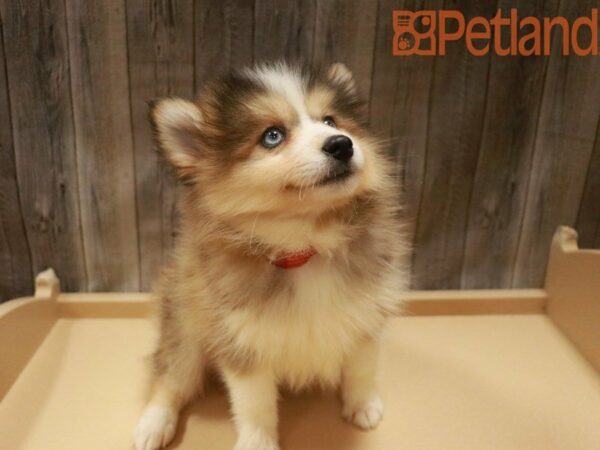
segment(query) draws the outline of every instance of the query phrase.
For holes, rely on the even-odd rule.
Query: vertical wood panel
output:
[[[579,234],[579,244],[581,248],[600,248],[600,119],[597,126],[594,149],[591,161],[588,169],[583,197],[579,207],[579,211],[576,225],[576,229]]]
[[[313,54],[313,63],[318,64],[326,64],[336,62],[344,62],[353,73],[362,96],[368,98],[370,94],[373,62],[373,54],[377,20],[378,2],[371,0],[317,0],[316,7],[316,21]]]
[[[433,9],[441,7],[442,1],[417,2],[411,1],[380,0],[379,5],[370,106],[370,121],[371,127],[396,163],[396,172],[401,182],[399,196],[399,201],[403,207],[406,224],[406,238],[412,242],[414,234],[414,229],[423,183],[425,153],[429,125],[428,120],[434,58],[421,56],[395,57],[390,54],[394,35],[392,24],[392,10],[397,9],[413,10],[424,9]],[[413,276],[413,283],[418,284],[417,277]]]
[[[73,106],[75,122],[83,234],[90,290],[135,290],[139,288],[139,260],[136,216],[134,167],[127,67],[127,57],[124,2],[83,2],[76,0],[66,0],[67,11]]]
[[[225,71],[234,68],[252,64],[253,60],[254,12],[254,0],[208,0],[200,1],[196,0],[195,5],[195,85],[197,93],[205,81],[220,74]]]
[[[413,261],[416,287],[423,289],[455,289],[460,287],[466,237],[466,223],[480,147],[486,96],[486,89],[489,66],[489,56],[475,57],[468,52],[463,42],[448,44],[446,55],[435,60],[433,70],[424,178],[422,194],[419,206],[415,238],[416,253]],[[495,0],[471,2],[461,9],[467,21],[474,16],[492,17],[496,8]],[[453,9],[453,2],[446,2],[443,9]]]
[[[68,57],[64,6],[62,1],[36,2],[18,2],[2,0],[0,4],[3,27],[17,178],[22,212],[17,208],[9,214],[22,213],[32,257],[33,271],[38,272],[51,265],[55,269],[65,290],[86,290],[86,277],[80,225],[77,171],[69,80]],[[26,241],[15,244],[14,251],[26,252]],[[14,255],[15,261],[28,260],[26,255]],[[26,272],[31,269],[25,264],[22,270]],[[3,122],[2,127],[7,127],[9,122]]]
[[[11,125],[6,74],[2,19],[0,15],[0,177],[0,302],[7,300],[14,296],[21,296],[32,293],[33,287],[33,273],[30,256],[30,251],[26,235],[19,198]]]
[[[534,143],[548,58],[543,56],[503,56],[493,55],[487,91],[487,101],[480,155],[473,190],[473,194],[468,215],[468,224],[464,266],[462,270],[462,288],[473,288],[510,287],[513,267],[527,193],[528,178],[531,168]],[[552,0],[540,4],[531,2],[519,7],[519,16],[556,16],[558,1]],[[500,1],[499,5],[506,16],[511,2]],[[505,35],[503,41],[505,47],[509,37]]]
[[[408,218],[407,235],[415,241],[414,288],[462,288],[534,287],[542,284],[550,238],[557,224],[576,225],[582,247],[600,247],[600,57],[559,56],[561,34],[554,32],[552,57],[474,57],[467,54],[463,43],[449,44],[447,57],[392,57],[392,10],[458,9],[468,16],[493,14],[497,5],[507,15],[514,2],[499,0],[467,2],[435,0],[310,0],[299,2],[276,0],[117,0],[113,2],[66,0],[0,1],[0,215],[0,301],[32,291],[34,273],[53,265],[67,290],[146,290],[173,243],[176,188],[173,180],[154,153],[146,113],[146,100],[171,94],[191,98],[206,80],[232,68],[282,58],[317,63],[344,62],[354,71],[362,96],[370,99],[370,123],[396,163],[403,184],[398,196]],[[575,17],[589,14],[596,1],[532,0],[518,5],[519,16],[566,16],[571,23]]]
[[[585,177],[592,153],[600,110],[600,57],[565,57],[559,54],[561,33],[555,33],[553,40],[553,53],[550,58],[540,115],[524,217],[513,278],[513,286],[518,287],[540,286],[543,282],[551,238],[558,225],[574,225],[584,187]],[[561,1],[558,13],[571,23],[576,17],[588,14],[596,2],[590,0],[578,2]]]
[[[193,5],[191,0],[184,1],[164,0],[128,0],[127,5],[127,34],[130,89],[133,127],[136,179],[136,193],[140,257],[141,289],[148,290],[161,265],[166,259],[171,248],[175,229],[175,217],[176,191],[174,178],[154,149],[147,111],[147,100],[172,95],[190,99],[194,96]]]
[[[291,2],[287,0],[256,0],[255,9],[254,32],[254,56],[255,62],[280,60],[308,62],[312,61],[313,43],[315,27],[316,0],[297,2]]]

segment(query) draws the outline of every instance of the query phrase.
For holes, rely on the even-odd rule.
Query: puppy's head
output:
[[[345,66],[337,63],[322,71],[306,71],[280,64],[239,71],[208,84],[202,91],[198,103],[175,98],[164,99],[152,104],[151,117],[158,145],[163,155],[175,169],[177,174],[195,189],[212,211],[225,215],[256,214],[310,214],[346,204],[355,196],[370,190],[376,190],[381,180],[381,164],[375,144],[366,129],[364,104],[357,97],[353,76]]]

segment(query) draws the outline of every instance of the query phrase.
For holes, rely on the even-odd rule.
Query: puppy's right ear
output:
[[[152,126],[154,130],[156,143],[162,155],[175,169],[178,176],[183,178],[189,176],[199,164],[202,154],[200,139],[200,130],[202,117],[199,109],[194,103],[178,98],[167,98],[150,102],[150,109],[149,113]]]

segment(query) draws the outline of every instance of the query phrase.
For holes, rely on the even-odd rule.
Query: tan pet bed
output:
[[[280,440],[284,450],[517,449],[600,450],[600,292],[600,250],[578,250],[574,230],[560,228],[553,242],[545,290],[412,292],[407,297],[410,316],[394,319],[384,353],[381,389],[386,405],[384,420],[376,431],[362,432],[343,422],[335,394],[286,395],[281,404]],[[149,294],[60,294],[57,280],[51,270],[37,277],[35,297],[16,300],[0,305],[0,450],[32,449],[53,450],[131,449],[131,432],[144,403],[145,383],[144,357],[152,350],[154,327],[146,317],[153,303]],[[230,449],[236,440],[224,391],[214,387],[185,411],[172,449]]]

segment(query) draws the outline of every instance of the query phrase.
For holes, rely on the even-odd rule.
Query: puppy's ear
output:
[[[149,107],[150,120],[153,128],[157,145],[162,155],[175,169],[177,174],[182,178],[189,176],[198,165],[202,157],[202,150],[200,140],[200,130],[202,118],[200,110],[194,103],[178,98],[167,98],[150,102]]]
[[[327,71],[327,75],[330,80],[335,84],[341,86],[351,93],[356,95],[356,84],[352,72],[344,64],[340,63],[333,63]]]

